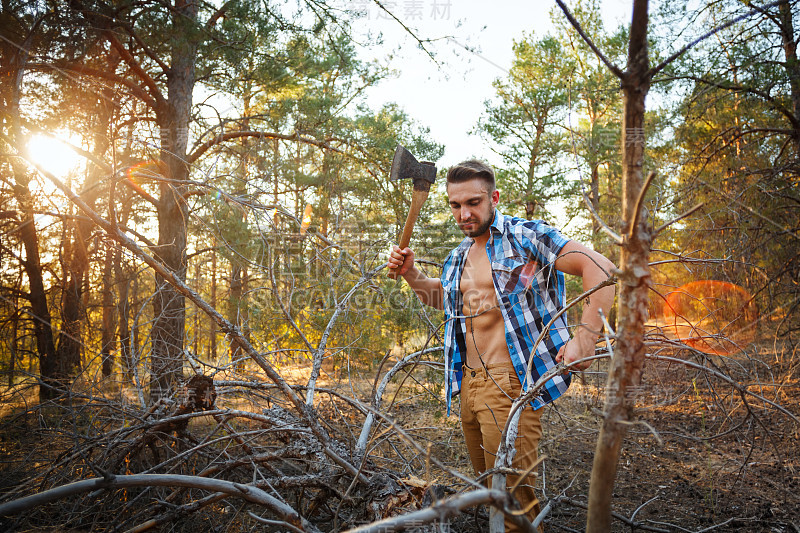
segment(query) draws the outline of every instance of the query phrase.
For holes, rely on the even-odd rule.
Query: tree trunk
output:
[[[117,314],[119,318],[118,332],[121,357],[125,375],[126,381],[130,380],[132,376],[133,366],[130,327],[129,323],[130,305],[129,297],[131,280],[122,278],[122,270],[117,262],[115,266],[116,278],[119,289],[118,305]]]
[[[39,252],[39,242],[33,212],[35,206],[29,188],[31,176],[25,164],[17,158],[12,158],[11,163],[14,181],[12,185],[12,190],[20,209],[20,225],[18,230],[25,252],[25,258],[22,263],[28,278],[32,320],[39,364],[39,372],[43,384],[40,388],[39,395],[41,401],[54,398],[60,377],[57,367],[56,352],[49,308],[45,291]],[[20,123],[19,107],[20,101],[20,89],[34,30],[17,26],[17,35],[27,34],[25,41],[16,46],[11,57],[9,72],[2,80],[2,93],[5,110],[5,126],[12,144],[11,150],[21,151],[23,138]]]
[[[229,312],[228,321],[234,324],[240,325],[239,314],[239,305],[241,300],[242,290],[242,281],[241,276],[242,270],[235,257],[233,257],[231,263],[230,287],[229,302]],[[231,361],[237,370],[242,370],[236,362],[241,355],[241,350],[239,344],[233,339],[230,340],[229,353]]]
[[[199,356],[202,341],[200,311],[198,307],[194,304],[193,309],[193,319],[192,352],[196,358]],[[195,267],[195,277],[194,290],[200,293],[202,289],[202,261],[197,260]]]
[[[186,280],[186,254],[188,209],[185,201],[189,171],[186,159],[192,98],[195,81],[196,40],[198,7],[194,0],[176,0],[172,18],[172,31],[174,38],[172,44],[171,67],[167,75],[168,96],[165,106],[157,111],[157,118],[161,133],[161,162],[167,178],[160,185],[160,195],[158,205],[158,259],[174,272],[182,282]],[[184,360],[185,298],[161,276],[157,276],[154,300],[154,320],[152,328],[151,380],[150,401],[169,396],[181,375]]]
[[[79,219],[72,224],[71,233],[72,240],[70,244],[65,276],[66,280],[62,297],[61,317],[62,321],[56,350],[61,372],[66,376],[75,376],[82,366],[81,355],[84,342],[82,331],[85,318],[84,295],[84,282],[88,275],[89,263],[87,244],[93,227],[92,223],[84,219]],[[107,87],[95,103],[95,116],[97,120],[94,127],[92,143],[94,155],[101,160],[108,150],[110,145],[109,131],[114,109],[113,104],[114,92]],[[80,196],[93,209],[102,189],[101,185],[104,175],[104,170],[93,166],[87,174]],[[114,72],[120,60],[118,56],[112,55],[109,60],[108,70]]]
[[[600,213],[599,172],[599,165],[597,161],[592,161],[591,165],[590,202],[595,213]],[[592,223],[592,241],[594,250],[603,253],[606,251],[602,249],[601,242],[601,227],[600,223],[595,217],[591,217]]]
[[[213,240],[213,248],[211,252],[212,256],[211,289],[211,299],[210,304],[213,308],[217,309],[217,258],[216,239]],[[217,348],[216,344],[217,330],[216,322],[209,318],[210,322],[209,339],[210,346],[209,349],[209,359],[213,364],[217,364]]]
[[[628,389],[640,383],[645,354],[644,337],[644,324],[647,318],[649,275],[648,258],[652,237],[637,208],[644,193],[645,182],[643,178],[645,98],[649,89],[651,74],[648,67],[647,33],[648,11],[648,0],[634,0],[627,69],[623,76],[622,85],[624,100],[623,129],[623,189],[624,239],[620,261],[621,265],[617,337],[608,377],[603,425],[598,438],[591,477],[587,523],[587,533],[611,531],[611,500],[620,452],[628,421],[631,417],[632,406],[627,397]]]
[[[113,353],[115,348],[116,318],[113,293],[114,277],[113,279],[114,266],[118,261],[119,247],[108,242],[102,280],[102,325],[101,344],[102,376],[109,377],[112,373],[114,364]]]
[[[797,55],[797,44],[794,33],[792,15],[792,4],[787,0],[779,4],[779,12],[780,28],[785,58],[785,68],[790,86],[793,117],[791,124],[793,130],[792,137],[794,142],[795,154],[800,158],[800,62]]]
[[[27,188],[27,178],[23,178],[15,172],[17,181],[15,185],[15,192],[23,213],[23,218],[19,230],[26,256],[24,263],[25,270],[28,277],[33,326],[39,362],[39,374],[44,385],[40,387],[39,396],[41,402],[56,397],[60,380],[64,377],[59,371],[59,366],[57,362],[54,338],[51,323],[51,317],[45,291],[40,260],[38,235],[35,226],[29,192]],[[23,187],[21,182],[26,182]]]
[[[12,327],[9,345],[10,351],[10,357],[8,377],[8,389],[12,388],[14,383],[14,376],[18,350],[18,334],[20,317],[20,313],[15,311],[19,308],[17,295],[15,294],[13,298],[13,306],[14,312],[11,327]]]
[[[236,235],[234,249],[231,258],[231,266],[229,304],[229,314],[228,318],[230,322],[237,325],[241,330],[244,322],[242,314],[243,309],[244,281],[246,274],[246,267],[242,265],[243,261],[239,255],[246,244],[240,235]],[[243,138],[241,142],[241,177],[239,187],[234,191],[235,195],[243,197],[247,196],[247,185],[249,178],[249,166],[250,161],[249,146],[249,138]],[[245,362],[241,347],[235,339],[231,339],[229,350],[230,359],[234,364],[234,368],[238,371],[243,371]],[[250,129],[251,103],[252,96],[248,82],[244,88],[243,101],[243,107],[245,118],[241,123],[244,130]],[[246,219],[245,213],[236,216],[238,222],[244,223]]]
[[[131,286],[133,275],[129,269],[124,267],[121,251],[117,250],[113,257],[113,282],[118,288],[116,315],[118,324],[117,331],[121,360],[120,364],[125,375],[126,382],[132,380],[134,362],[132,340],[130,325],[131,301]],[[133,203],[131,191],[126,189],[125,195],[119,198],[121,210],[116,211],[115,201],[117,196],[110,198],[109,203],[110,218],[114,217],[115,211],[119,218],[119,225],[127,226]]]
[[[129,308],[137,309],[137,313],[133,315],[133,322],[131,326],[130,333],[132,337],[130,340],[130,355],[132,363],[130,367],[135,384],[138,386],[141,383],[136,381],[138,379],[139,365],[142,360],[142,352],[140,338],[141,329],[140,331],[138,312],[140,304],[140,299],[138,298],[140,285],[138,276],[134,273],[131,278],[131,283],[132,293],[129,300],[130,301]]]
[[[66,381],[68,376],[74,376],[81,367],[82,329],[83,316],[82,295],[84,273],[88,268],[88,255],[86,241],[92,226],[83,221],[76,221],[69,233],[73,235],[67,253],[68,258],[65,273],[66,281],[63,289],[61,305],[61,328],[59,333],[56,354],[60,373]]]
[[[539,115],[537,122],[536,133],[533,143],[534,148],[531,152],[529,162],[527,174],[525,205],[526,220],[534,220],[537,203],[536,196],[534,192],[535,186],[535,173],[538,166],[540,148],[541,144],[541,138],[545,131],[546,115]]]

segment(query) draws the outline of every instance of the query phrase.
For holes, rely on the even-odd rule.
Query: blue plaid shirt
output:
[[[500,311],[503,317],[508,348],[511,359],[524,390],[554,365],[557,352],[570,339],[565,314],[556,320],[543,340],[534,350],[533,344],[556,312],[565,306],[564,275],[553,267],[558,254],[569,239],[542,221],[530,221],[501,214],[496,209],[486,249],[492,268],[492,275]],[[466,357],[466,322],[462,313],[463,304],[460,282],[466,255],[474,240],[468,237],[445,259],[441,279],[444,295],[446,394],[449,415],[452,397],[459,393],[463,374],[462,365]],[[548,381],[533,402],[535,410],[557,398],[569,387],[570,375],[559,375]],[[531,376],[532,381],[528,382],[527,367],[533,353]]]

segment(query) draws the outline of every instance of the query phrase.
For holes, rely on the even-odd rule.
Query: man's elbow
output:
[[[594,274],[594,277],[605,279],[610,278],[614,273],[617,267],[609,259],[597,252],[593,252],[590,257],[586,257],[583,266],[583,277],[590,273]]]
[[[605,277],[610,278],[615,272],[617,268],[615,264],[610,260],[604,256],[600,255],[600,261],[598,261],[600,270],[602,271]]]

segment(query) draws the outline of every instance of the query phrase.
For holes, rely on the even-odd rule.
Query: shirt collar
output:
[[[503,217],[495,207],[494,212],[494,218],[492,223],[490,227],[494,229],[498,232],[502,233],[502,229],[503,223],[502,221]]]

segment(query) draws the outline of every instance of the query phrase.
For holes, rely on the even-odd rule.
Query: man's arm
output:
[[[556,361],[568,364],[583,358],[593,356],[595,344],[603,326],[599,313],[600,309],[607,317],[614,302],[615,286],[607,286],[589,296],[585,303],[580,325],[573,332],[573,337],[557,354]],[[610,277],[615,267],[613,263],[600,254],[575,241],[569,241],[561,250],[555,263],[555,267],[564,273],[582,277],[583,291],[588,291]],[[592,362],[585,362],[571,367],[579,370],[585,370]]]
[[[414,265],[414,253],[409,247],[401,251],[398,246],[394,245],[391,250],[388,262],[389,269],[394,270],[403,277],[418,297],[422,303],[440,310],[443,310],[443,291],[440,279],[427,277]]]

